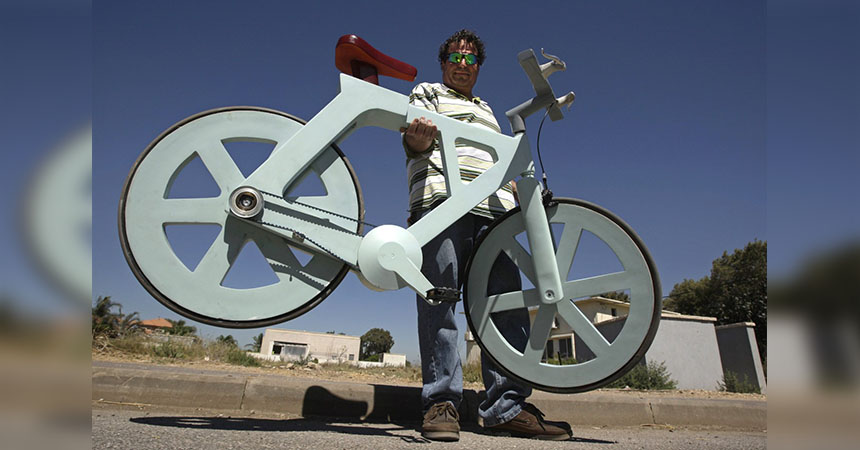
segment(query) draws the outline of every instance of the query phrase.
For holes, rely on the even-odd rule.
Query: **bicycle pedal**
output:
[[[442,302],[453,303],[460,301],[461,291],[454,288],[438,287],[427,291],[427,298],[430,300]]]

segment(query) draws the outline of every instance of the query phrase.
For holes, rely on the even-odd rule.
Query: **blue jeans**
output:
[[[461,361],[458,351],[458,331],[455,319],[455,303],[447,303],[433,307],[417,296],[419,343],[423,378],[422,401],[425,412],[434,404],[450,400],[458,408],[462,398],[463,385]],[[478,238],[489,226],[491,219],[468,213],[422,248],[423,256],[422,271],[434,286],[459,288],[464,276],[465,266]],[[531,395],[531,388],[517,383],[499,371],[488,357],[482,352],[482,374],[487,397],[479,406],[478,414],[482,418],[484,426],[492,426],[510,421],[521,411],[526,398]],[[530,327],[527,309],[521,309],[494,314],[493,321],[512,346],[522,351],[527,343]],[[521,290],[520,271],[505,255],[495,261],[488,287],[489,294]],[[412,213],[415,221],[427,212]]]

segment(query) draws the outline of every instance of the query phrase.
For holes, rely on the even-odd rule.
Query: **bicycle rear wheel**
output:
[[[121,245],[127,261],[137,279],[149,293],[168,308],[190,319],[217,326],[235,328],[252,328],[270,325],[294,318],[313,308],[333,291],[349,270],[348,265],[325,254],[307,254],[289,245],[288,241],[229,214],[228,199],[233,190],[244,185],[244,176],[225,146],[237,141],[276,144],[287,141],[305,122],[280,111],[254,107],[229,107],[199,113],[176,124],[157,138],[146,148],[133,167],[125,183],[119,205],[119,231]],[[322,185],[322,195],[295,198],[353,220],[341,225],[360,234],[364,208],[357,178],[348,161],[337,147],[332,144],[300,178],[317,177]],[[255,244],[273,273],[268,275],[275,281],[265,285],[242,288],[225,286],[225,279],[243,248],[251,242]],[[183,242],[171,242],[167,235],[169,225],[216,225],[220,231],[194,267],[190,267],[177,253]],[[220,191],[217,195],[174,198],[171,193],[178,177],[185,167],[199,159]],[[292,187],[284,185],[279,196]]]
[[[533,264],[529,252],[516,238],[525,232],[523,217],[518,207],[493,223],[478,243],[466,269],[464,301],[468,324],[477,343],[504,373],[539,390],[566,393],[583,392],[601,387],[620,377],[640,361],[651,344],[658,327],[661,310],[661,288],[655,264],[640,239],[626,223],[601,207],[581,200],[556,198],[546,212],[554,232],[561,228],[557,241],[556,258],[564,289],[564,298],[557,303],[542,304],[536,288],[526,288],[520,291],[488,295],[488,282],[492,266],[501,255],[507,255],[519,268],[525,278],[534,285]],[[570,275],[581,237],[586,230],[605,244],[620,264],[623,270],[578,279]],[[625,319],[615,318],[609,332],[603,324],[600,331],[586,316],[575,301],[614,291],[629,291],[629,313]],[[532,317],[528,343],[523,349],[516,349],[496,326],[493,319],[493,314],[527,307]],[[547,341],[554,337],[553,329],[576,336],[568,343],[575,344],[576,359],[568,364],[554,364],[547,361]],[[577,261],[578,266],[588,265],[590,261]],[[609,340],[604,334],[616,336]]]

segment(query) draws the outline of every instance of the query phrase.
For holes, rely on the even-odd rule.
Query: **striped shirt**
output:
[[[500,128],[489,105],[478,97],[470,99],[440,83],[431,83],[423,82],[414,88],[409,98],[411,105],[422,107],[428,110],[501,133]],[[408,184],[410,191],[410,212],[427,209],[447,197],[440,146],[437,138],[430,152],[415,153],[406,148]],[[467,183],[479,176],[494,164],[492,157],[488,152],[456,141],[456,146],[461,180]],[[491,218],[498,217],[515,206],[511,185],[509,183],[473,208],[470,213]]]

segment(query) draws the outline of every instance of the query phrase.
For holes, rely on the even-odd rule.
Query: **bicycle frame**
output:
[[[336,219],[321,219],[304,207],[280,198],[266,202],[280,214],[264,213],[258,225],[289,240],[335,256],[363,273],[375,287],[385,290],[409,286],[423,297],[434,287],[420,272],[420,248],[486,198],[519,175],[523,177],[518,186],[539,288],[545,303],[561,299],[562,286],[555,260],[553,243],[541,198],[540,187],[534,178],[534,164],[524,130],[511,137],[465,123],[409,104],[408,97],[341,73],[339,94],[289,140],[278,144],[269,159],[245,180],[247,185],[264,191],[282,193],[332,144],[339,144],[358,128],[372,126],[398,131],[414,119],[423,116],[433,121],[439,131],[448,198],[406,230],[390,225],[377,228],[363,238],[346,232],[347,228]],[[495,158],[496,164],[468,184],[461,181],[455,145],[459,140],[486,150]],[[369,277],[366,268],[368,257],[360,256],[367,240],[376,242],[365,253],[377,253],[387,246],[387,261],[379,261],[376,271],[396,273],[399,282],[391,283]],[[316,240],[325,242],[326,249],[304,241],[301,236],[314,236]]]
[[[466,266],[462,295],[467,322],[479,346],[502,371],[538,389],[561,392],[583,392],[613,381],[640,361],[654,337],[660,317],[660,284],[654,263],[642,241],[625,222],[607,210],[584,201],[564,198],[545,199],[537,182],[525,127],[525,117],[544,109],[553,121],[563,118],[560,107],[574,102],[573,92],[556,99],[546,77],[565,66],[558,58],[544,54],[551,62],[539,65],[532,49],[517,56],[536,92],[534,97],[506,112],[514,135],[507,136],[409,105],[408,97],[342,74],[339,94],[308,123],[280,111],[254,107],[231,107],[203,112],[175,124],[148,145],[131,170],[121,195],[119,213],[120,239],[128,264],[142,285],[162,304],[182,315],[217,326],[244,328],[266,326],[294,318],[310,310],[330,294],[351,268],[370,289],[391,290],[409,286],[430,304],[455,300],[454,292],[434,287],[421,272],[423,246],[511,180],[517,179],[520,205],[492,223],[476,244]],[[396,131],[422,115],[432,120],[438,128],[447,198],[408,228],[391,225],[377,226],[362,236],[362,200],[357,178],[337,145],[359,128],[370,125]],[[615,339],[604,337],[572,300],[618,290],[629,290],[631,309]],[[254,241],[276,275],[277,283],[249,288],[233,288],[223,283],[244,245]],[[587,231],[605,243],[623,267],[623,271],[570,280],[582,233]],[[556,318],[564,320],[594,356],[575,364],[557,366],[540,362]],[[167,236],[167,225],[214,224],[221,229],[197,264],[182,261]],[[220,189],[217,197],[187,197],[172,194],[173,183],[191,161],[200,160]],[[524,307],[535,312],[526,349],[515,349],[497,327],[492,315]],[[257,141],[276,145],[269,158],[246,179],[224,144],[234,141]],[[490,294],[491,270],[501,253],[507,255],[534,287]],[[489,151],[496,163],[469,183],[461,182],[456,147],[460,142]],[[299,195],[304,177],[318,177],[327,192],[323,195]],[[296,251],[313,253],[305,263],[297,258]],[[557,251],[549,221],[560,233]],[[528,250],[516,238],[524,232],[528,238]]]

